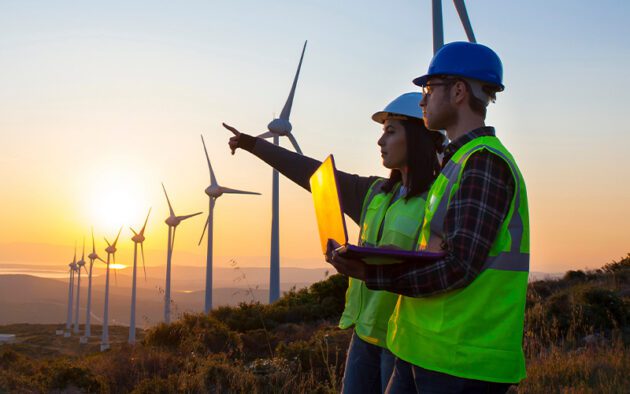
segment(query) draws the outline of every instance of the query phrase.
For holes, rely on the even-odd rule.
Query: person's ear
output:
[[[463,81],[457,80],[454,84],[451,91],[452,98],[456,104],[458,104],[462,103],[466,100],[468,92],[467,91],[465,83]]]

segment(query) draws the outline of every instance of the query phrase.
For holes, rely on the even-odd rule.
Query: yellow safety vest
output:
[[[450,201],[459,188],[462,174],[468,159],[475,152],[485,150],[500,157],[508,164],[515,181],[515,191],[506,216],[491,247],[488,257],[478,277],[466,287],[435,296],[419,298],[401,296],[389,322],[387,342],[388,348],[398,357],[420,367],[464,378],[495,382],[514,383],[524,379],[526,374],[522,343],[525,305],[529,266],[529,223],[527,195],[523,178],[512,156],[496,137],[483,137],[472,140],[459,149],[447,164],[430,189],[418,249],[435,250],[431,245],[439,245],[444,236],[444,221]]]
[[[425,207],[425,196],[410,197],[407,201],[402,197],[391,203],[399,189],[399,185],[393,188],[391,192],[385,193],[380,191],[384,180],[378,180],[373,183],[364,200],[360,224],[361,228],[359,239],[359,244],[365,246],[384,247],[393,246],[406,250],[413,250],[417,244]],[[377,291],[368,289],[363,281],[349,277],[349,286],[347,291],[345,308],[340,321],[339,326],[344,329],[354,325],[356,334],[366,342],[382,347],[386,347],[387,324],[398,299],[398,295],[385,291]]]

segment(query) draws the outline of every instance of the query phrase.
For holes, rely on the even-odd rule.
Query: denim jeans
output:
[[[342,394],[361,393],[370,393],[379,394],[384,392],[390,378],[394,365],[394,355],[388,350],[364,341],[354,331],[348,351],[342,385]]]
[[[463,378],[425,369],[396,358],[395,361],[394,370],[386,390],[388,394],[410,393],[431,394],[474,394],[478,393],[491,394],[504,394],[512,384],[506,383],[497,383]]]

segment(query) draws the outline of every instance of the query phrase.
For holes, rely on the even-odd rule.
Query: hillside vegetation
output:
[[[183,392],[219,393],[240,392],[255,393],[338,392],[345,362],[345,354],[351,334],[350,330],[338,330],[336,324],[343,308],[347,277],[334,275],[305,289],[289,291],[275,304],[243,303],[236,307],[221,307],[209,314],[185,314],[172,324],[160,324],[140,333],[141,342],[132,347],[125,344],[127,328],[117,327],[112,328],[113,347],[109,352],[99,353],[92,344],[80,348],[77,338],[54,337],[54,326],[13,326],[0,328],[5,333],[15,327],[19,340],[17,344],[0,346],[0,392],[107,392],[160,393]],[[562,279],[542,280],[530,283],[527,304],[524,345],[527,359],[528,378],[511,391],[522,393],[623,393],[630,389],[630,354],[630,255],[592,271],[568,271]]]

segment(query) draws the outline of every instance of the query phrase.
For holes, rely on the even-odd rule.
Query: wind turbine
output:
[[[109,286],[109,282],[110,260],[112,256],[115,264],[115,254],[117,250],[116,247],[117,242],[122,229],[121,227],[116,238],[112,245],[105,237],[105,241],[108,246],[105,250],[107,254],[106,269],[106,273],[105,294],[104,307],[101,342],[100,349],[102,351],[109,349],[110,345],[109,343],[108,326],[108,306]]]
[[[432,0],[433,39],[433,49],[434,55],[444,44],[443,22],[442,13],[442,0]],[[476,40],[467,12],[464,0],[453,0],[455,7],[463,26],[469,41],[474,43]]]
[[[77,280],[77,291],[75,309],[74,323],[74,327],[73,332],[79,334],[79,317],[80,295],[81,269],[83,268],[86,272],[85,265],[86,263],[84,259],[85,255],[85,243],[83,240],[83,251],[81,259],[76,263],[78,275]]]
[[[87,343],[88,339],[91,335],[91,298],[92,278],[93,266],[95,261],[99,260],[104,263],[107,263],[96,254],[95,243],[94,239],[93,228],[92,229],[92,234],[93,248],[92,253],[88,254],[89,261],[90,259],[88,278],[88,290],[87,301],[86,320],[84,332],[84,336],[80,340],[81,343]]]
[[[217,181],[212,168],[203,136],[201,136],[202,143],[207,161],[210,174],[210,185],[204,190],[209,198],[209,214],[203,229],[201,237],[199,241],[199,246],[203,239],[206,229],[208,230],[206,279],[206,287],[204,309],[205,314],[209,313],[212,308],[212,296],[213,242],[213,212],[216,199],[225,193],[230,194],[242,194],[259,195],[261,193],[238,190],[220,186]]]
[[[280,263],[279,258],[279,173],[274,168],[272,178],[272,215],[271,238],[270,265],[270,279],[269,302],[271,303],[277,300],[280,296],[279,281],[279,267]],[[305,41],[298,66],[289,95],[280,115],[280,117],[273,120],[268,124],[268,131],[257,137],[266,138],[273,137],[273,143],[279,146],[279,139],[282,135],[288,137],[296,151],[301,154],[303,154],[294,136],[291,134],[292,126],[289,120],[296,88],[307,43],[307,41]]]
[[[132,287],[131,310],[128,344],[135,344],[136,339],[135,335],[136,323],[135,325],[136,311],[136,283],[137,261],[137,254],[138,244],[140,246],[145,279],[146,281],[146,269],[144,264],[145,260],[144,258],[143,243],[145,239],[144,233],[151,210],[150,208],[142,228],[138,233],[132,228],[130,228],[134,235],[131,240],[134,242],[134,255],[133,272]]]
[[[171,261],[175,237],[176,227],[184,220],[202,213],[201,211],[193,214],[181,216],[176,216],[169,199],[164,185],[162,184],[169,208],[170,215],[165,221],[169,228],[168,233],[167,258],[167,265],[166,280],[165,293],[164,316],[164,323],[170,323],[170,289]]]
[[[74,272],[77,266],[76,263],[76,242],[75,244],[75,250],[73,260],[72,262],[68,264],[69,268],[69,286],[68,301],[67,314],[66,329],[64,333],[64,337],[71,337],[72,319],[73,293],[74,279]]]

